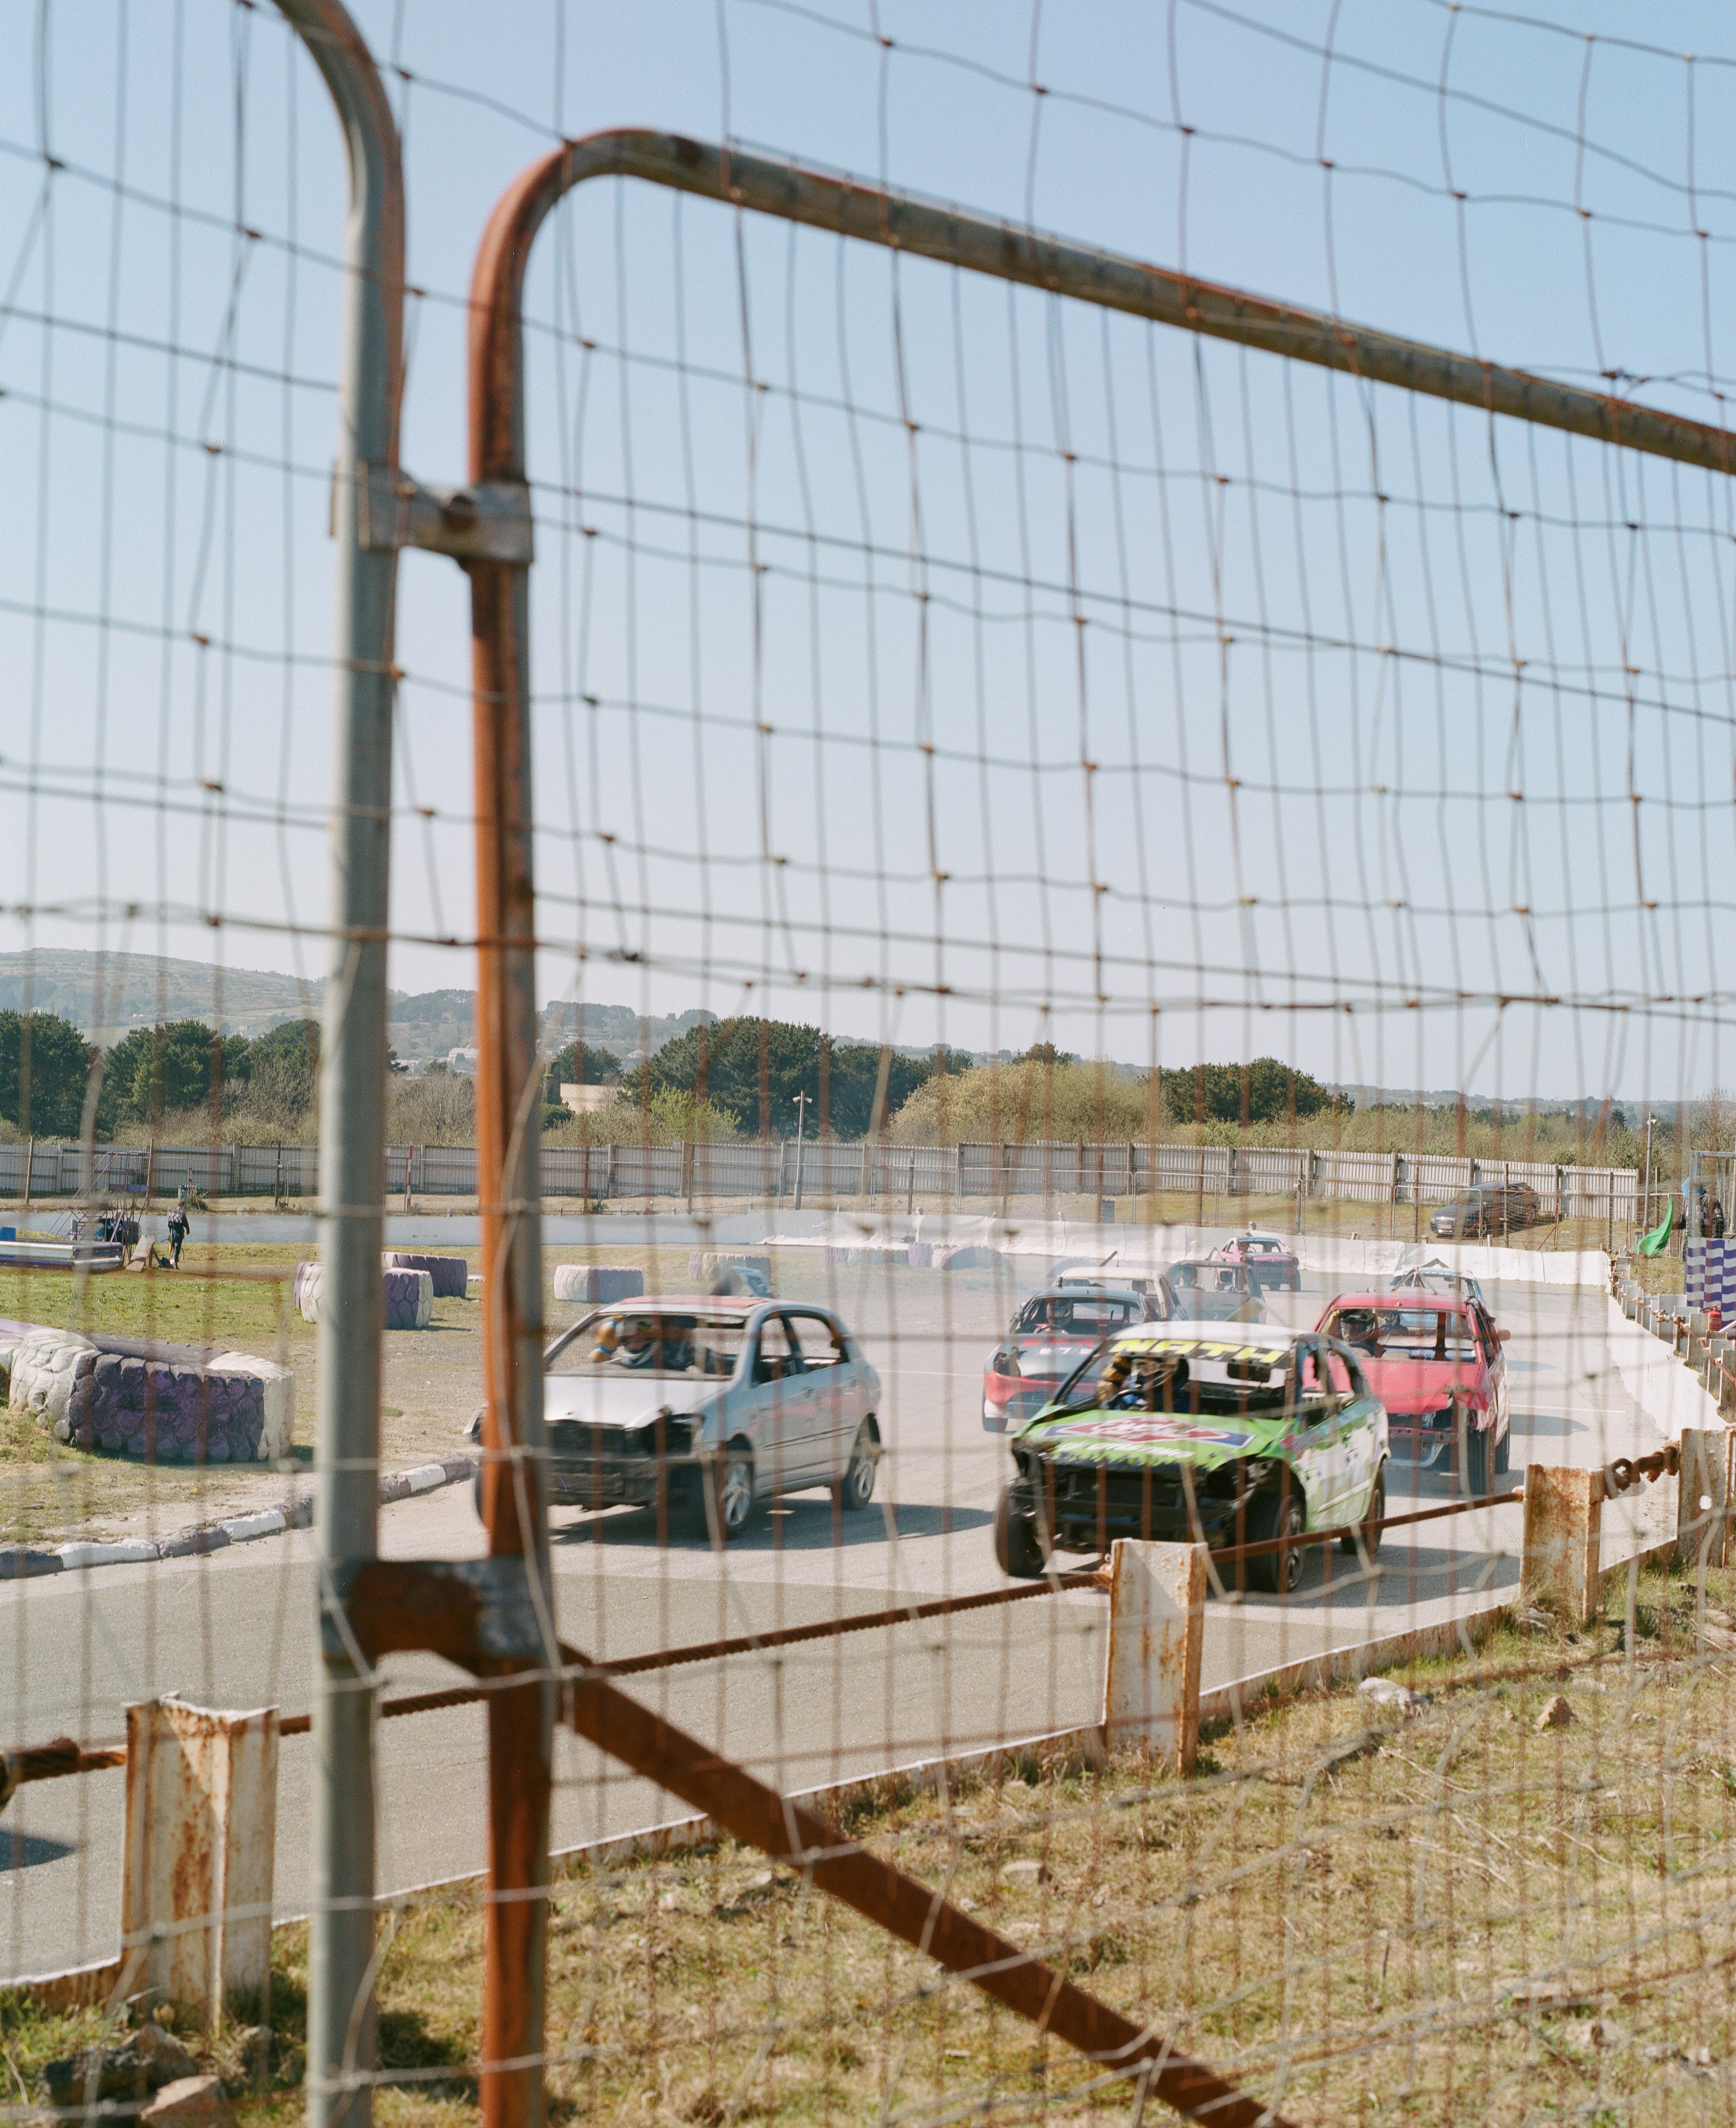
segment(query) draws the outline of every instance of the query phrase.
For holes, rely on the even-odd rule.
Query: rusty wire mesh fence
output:
[[[467,30],[401,7],[185,0],[169,17],[53,0],[0,33],[0,432],[14,505],[0,530],[6,939],[0,943],[1,2026],[7,2119],[228,2104],[246,2117],[814,2121],[1701,2120],[1730,2111],[1733,1740],[1728,1111],[1719,1093],[1733,795],[1730,472],[1724,410],[1733,69],[1709,14],[1687,58],[1549,11],[1222,7],[960,25],[737,0],[631,40],[562,1]]]

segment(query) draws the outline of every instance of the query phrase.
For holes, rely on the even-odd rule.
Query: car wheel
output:
[[[1248,1541],[1252,1543],[1300,1537],[1306,1531],[1306,1510],[1297,1491],[1293,1487],[1287,1491],[1273,1489],[1259,1498],[1247,1518]],[[1301,1548],[1287,1548],[1261,1554],[1245,1561],[1249,1588],[1277,1595],[1292,1594],[1300,1579],[1305,1557]]]
[[[1383,1533],[1380,1527],[1387,1511],[1385,1465],[1383,1461],[1373,1480],[1364,1521],[1357,1528],[1340,1538],[1340,1549],[1353,1556],[1357,1553],[1359,1536],[1364,1556],[1372,1561],[1378,1551]]]
[[[997,1563],[1003,1573],[1017,1578],[1039,1579],[1045,1571],[1046,1560],[1035,1516],[1016,1506],[1013,1485],[1003,1487],[998,1503],[994,1522],[994,1549]]]
[[[472,1496],[475,1510],[479,1521],[483,1520],[482,1470],[479,1465],[473,1475],[472,1484]]]
[[[857,1432],[845,1475],[835,1487],[841,1506],[847,1510],[861,1510],[870,1505],[875,1486],[879,1442],[871,1421],[864,1419]]]
[[[1494,1467],[1496,1475],[1501,1475],[1508,1474],[1510,1468],[1511,1429],[1502,1432],[1496,1446]]]
[[[733,1447],[719,1460],[696,1473],[693,1492],[695,1534],[704,1536],[714,1547],[720,1548],[742,1533],[751,1516],[754,1503],[753,1461],[750,1451]]]
[[[1291,1290],[1299,1292],[1301,1285],[1299,1268],[1291,1275],[1289,1284]]]
[[[1468,1414],[1461,1413],[1457,1423],[1459,1431],[1459,1465],[1462,1490],[1465,1498],[1477,1498],[1487,1494],[1491,1487],[1491,1434],[1472,1427]]]

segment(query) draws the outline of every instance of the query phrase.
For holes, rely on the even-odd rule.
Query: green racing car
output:
[[[1000,1496],[995,1522],[995,1554],[1003,1573],[1031,1579],[1043,1574],[1055,1551],[1104,1553],[1117,1537],[1205,1543],[1216,1549],[1298,1537],[1309,1530],[1345,1528],[1345,1549],[1374,1555],[1385,1511],[1387,1419],[1351,1347],[1314,1332],[1291,1332],[1272,1325],[1173,1322],[1135,1325],[1103,1341],[1009,1442],[1016,1473]],[[1286,1546],[1246,1560],[1244,1586],[1287,1594],[1300,1579],[1304,1551]]]

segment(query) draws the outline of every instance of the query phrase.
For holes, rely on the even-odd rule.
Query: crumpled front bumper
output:
[[[1388,1409],[1388,1450],[1394,1460],[1424,1470],[1452,1464],[1456,1439],[1455,1412],[1450,1404],[1430,1412],[1399,1415]],[[1493,1427],[1493,1415],[1489,1412],[1468,1408],[1463,1415],[1469,1430],[1486,1432]]]
[[[675,1500],[685,1497],[700,1470],[713,1458],[709,1451],[552,1457],[547,1468],[550,1503],[596,1507],[619,1504],[655,1505],[660,1499]]]

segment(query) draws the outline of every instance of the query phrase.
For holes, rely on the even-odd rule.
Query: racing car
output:
[[[1473,1299],[1487,1312],[1492,1313],[1480,1281],[1473,1275],[1455,1272],[1438,1256],[1394,1275],[1388,1283],[1392,1291],[1421,1290]]]
[[[1117,1537],[1205,1543],[1217,1548],[1273,1541],[1280,1546],[1244,1561],[1245,1585],[1283,1594],[1297,1585],[1304,1555],[1291,1541],[1311,1529],[1348,1527],[1345,1548],[1374,1554],[1386,1507],[1387,1417],[1354,1351],[1317,1333],[1174,1321],[1127,1327],[1104,1338],[1009,1443],[1015,1471],[999,1498],[994,1528],[995,1555],[1003,1573],[1031,1579],[1043,1573],[1055,1551],[1103,1553]]]
[[[1258,1285],[1245,1264],[1211,1257],[1179,1260],[1169,1266],[1164,1275],[1175,1302],[1174,1313],[1179,1317],[1198,1320],[1261,1322],[1265,1318]]]
[[[1049,1286],[1092,1287],[1151,1295],[1163,1295],[1166,1305],[1157,1313],[1164,1318],[1174,1313],[1173,1296],[1167,1294],[1162,1275],[1147,1272],[1134,1273],[1120,1269],[1107,1260],[1062,1259],[1051,1266],[1046,1280]]]
[[[1250,1229],[1235,1237],[1212,1252],[1217,1260],[1243,1263],[1259,1289],[1300,1290],[1300,1261],[1293,1249],[1277,1236]]]
[[[1096,1283],[1096,1276],[1075,1272],[1065,1282],[1056,1282],[1032,1295],[1018,1310],[1006,1337],[989,1356],[984,1371],[982,1422],[984,1430],[998,1433],[1017,1425],[1046,1403],[1055,1390],[1110,1331],[1142,1321],[1166,1319],[1173,1311],[1161,1280],[1149,1292]]]
[[[1510,1421],[1505,1330],[1498,1329],[1481,1303],[1470,1297],[1415,1290],[1340,1294],[1327,1307],[1316,1328],[1357,1351],[1364,1371],[1387,1411],[1394,1451],[1425,1470],[1435,1466],[1455,1473],[1471,1498],[1488,1493],[1492,1477],[1508,1471]]]
[[[762,1499],[823,1484],[845,1509],[861,1510],[872,1500],[880,1450],[879,1378],[837,1313],[824,1307],[715,1295],[635,1298],[591,1309],[550,1344],[544,1354],[543,1412],[550,1502],[595,1510],[623,1503],[652,1507],[671,1524],[719,1545],[740,1534]],[[480,1413],[469,1432],[481,1439]]]

